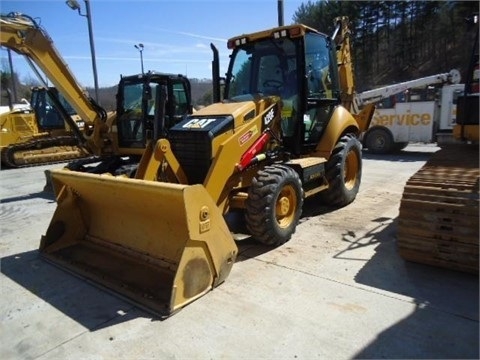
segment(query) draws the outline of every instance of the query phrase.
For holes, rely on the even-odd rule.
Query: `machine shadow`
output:
[[[361,237],[354,240],[345,233],[342,240],[349,244],[344,250],[336,254],[336,258],[347,257],[348,250],[360,246],[375,245],[375,254],[368,260],[355,277],[355,281],[361,284],[414,298],[417,303],[425,304],[454,313],[460,309],[464,316],[473,319],[479,320],[479,288],[478,275],[472,274],[406,261],[398,254],[396,246],[397,219],[380,218],[375,220],[379,225]]]
[[[264,245],[254,239],[250,236],[245,224],[243,211],[231,212],[226,219],[228,225],[233,234],[239,251],[236,262],[241,262],[259,256],[284,245],[274,246]],[[305,199],[301,216],[299,220],[299,224],[303,222],[308,221],[311,217],[315,217],[336,210],[336,208],[322,205],[318,196],[313,196]]]
[[[362,155],[363,159],[374,160],[394,161],[401,162],[405,162],[424,161],[428,160],[435,152],[414,151],[404,150],[397,151],[387,154],[375,154],[371,152],[367,149],[362,151]]]
[[[53,193],[50,193],[43,191],[40,192],[23,195],[0,199],[0,204],[9,203],[18,201],[22,201],[35,199],[39,198],[40,199],[50,200],[51,202],[55,202],[55,197]]]
[[[140,317],[152,316],[147,315],[130,303],[110,293],[104,288],[97,287],[93,283],[55,266],[42,259],[37,249],[26,252],[12,255],[1,258],[1,273],[75,321],[91,331],[95,331]]]
[[[1,273],[16,283],[29,291],[67,316],[91,331],[95,331],[140,317],[150,318],[154,321],[168,319],[144,309],[134,304],[105,288],[74,273],[56,266],[42,258],[37,249],[1,258]],[[233,232],[239,252],[236,262],[245,261],[275,249],[275,247],[260,244],[249,236],[243,220],[243,213],[234,213],[227,221]],[[50,200],[49,193],[41,192],[42,193],[28,195],[27,197],[43,196]],[[11,198],[1,200],[11,202],[17,199]],[[308,215],[312,216],[311,211],[307,210]],[[307,205],[307,209],[311,209],[311,205]]]
[[[478,326],[479,314],[479,284],[477,275],[460,272],[406,261],[401,258],[396,249],[396,239],[397,219],[379,218],[374,220],[379,224],[359,239],[346,232],[342,239],[346,244],[345,248],[336,254],[336,258],[357,260],[350,252],[364,246],[375,246],[375,253],[355,275],[354,281],[365,286],[412,298],[416,309],[407,317],[381,332],[369,345],[356,354],[355,358],[479,358],[479,330]],[[467,330],[468,336],[450,347],[446,345],[435,346],[456,336],[456,326],[459,333]],[[446,315],[453,319],[447,328],[445,320]],[[438,337],[435,341],[432,336],[433,328]],[[444,314],[439,318],[438,313]]]

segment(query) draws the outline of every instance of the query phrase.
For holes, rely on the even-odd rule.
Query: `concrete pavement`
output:
[[[247,239],[239,241],[240,256],[226,282],[168,319],[162,321],[118,297],[40,259],[37,250],[40,238],[45,232],[56,206],[54,200],[42,191],[44,183],[43,170],[53,166],[0,171],[0,208],[1,242],[0,355],[2,359],[338,359],[365,358],[479,358],[479,295],[478,276],[405,262],[397,255],[395,247],[396,219],[403,186],[408,177],[420,168],[435,148],[431,146],[410,146],[402,153],[387,157],[364,154],[363,181],[359,195],[352,205],[334,211],[317,205],[314,198],[306,202],[302,219],[291,241],[273,250]]]

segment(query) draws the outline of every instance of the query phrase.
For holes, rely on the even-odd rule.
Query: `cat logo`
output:
[[[182,126],[184,128],[188,128],[192,129],[196,128],[198,129],[207,127],[210,123],[214,122],[217,119],[211,119],[213,118],[207,119],[194,118],[192,119]]]

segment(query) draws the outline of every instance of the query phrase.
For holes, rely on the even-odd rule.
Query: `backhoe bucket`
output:
[[[94,281],[124,296],[144,308],[162,316],[166,316],[198,298],[224,281],[229,274],[238,252],[236,245],[221,213],[211,197],[202,185],[182,185],[132,179],[121,177],[74,172],[67,170],[52,170],[51,177],[57,199],[57,208],[45,235],[41,238],[40,253],[54,263]]]

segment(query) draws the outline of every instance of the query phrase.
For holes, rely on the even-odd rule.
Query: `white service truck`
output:
[[[375,102],[376,108],[370,127],[364,135],[362,140],[364,147],[373,153],[388,153],[404,148],[410,142],[432,143],[437,142],[448,142],[453,139],[452,132],[456,117],[456,100],[464,91],[464,84],[459,84],[460,76],[459,71],[453,70],[448,73],[439,74],[379,88],[357,94],[356,106],[360,107],[365,104]],[[439,89],[438,85],[442,85]]]

